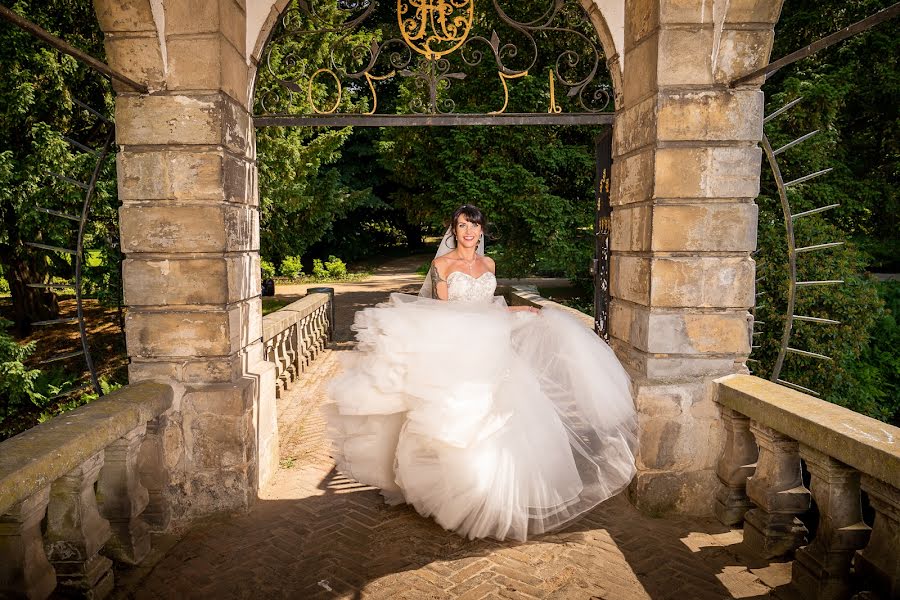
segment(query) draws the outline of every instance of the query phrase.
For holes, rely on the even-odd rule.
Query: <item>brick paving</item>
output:
[[[523,544],[465,539],[444,530],[409,507],[386,507],[377,491],[347,479],[335,470],[323,435],[324,423],[318,409],[325,396],[324,387],[340,367],[338,356],[351,345],[341,341],[318,359],[279,403],[282,467],[249,513],[212,519],[196,524],[150,565],[122,579],[115,597],[143,599],[175,598],[408,599],[577,599],[586,600],[766,598],[789,598],[790,563],[755,562],[741,553],[741,531],[727,528],[710,519],[655,518],[638,513],[622,496],[611,499],[563,531],[534,538]]]

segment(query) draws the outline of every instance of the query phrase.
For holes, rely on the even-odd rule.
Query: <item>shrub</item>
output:
[[[336,278],[345,277],[347,274],[347,268],[345,263],[339,258],[333,255],[330,255],[324,265],[329,275]]]
[[[299,256],[287,256],[281,263],[279,270],[281,275],[294,280],[302,271],[302,264]]]
[[[322,259],[313,259],[313,275],[317,278],[324,279],[328,277],[328,272],[323,263]]]
[[[262,259],[260,265],[263,280],[264,279],[270,279],[275,277],[276,273],[275,266],[269,261]]]
[[[0,411],[0,418],[4,418],[13,412],[17,406],[30,402],[38,406],[42,404],[44,398],[37,389],[37,383],[42,371],[38,369],[29,369],[22,363],[34,352],[36,345],[35,341],[25,344],[18,344],[6,331],[12,324],[9,320],[0,318],[0,395],[8,400]]]

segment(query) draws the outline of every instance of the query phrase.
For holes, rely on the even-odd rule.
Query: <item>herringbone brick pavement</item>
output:
[[[377,491],[348,480],[334,470],[323,435],[323,421],[318,409],[325,396],[324,385],[338,371],[339,348],[325,352],[280,403],[282,468],[250,513],[196,524],[156,563],[144,578],[116,591],[118,596],[140,599],[176,598],[407,599],[575,599],[588,600],[757,598],[788,595],[785,586],[790,577],[790,563],[754,564],[740,553],[741,533],[708,519],[654,518],[639,513],[621,496],[608,501],[562,532],[541,536],[522,544],[467,540],[444,530],[409,507],[386,507]]]

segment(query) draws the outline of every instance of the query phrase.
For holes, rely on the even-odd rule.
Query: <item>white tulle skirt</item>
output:
[[[553,308],[544,309],[540,315],[508,311],[502,299],[494,304],[454,303],[394,293],[389,302],[357,312],[353,328],[357,332],[358,350],[346,354],[343,372],[330,384],[330,401],[325,408],[337,469],[359,482],[378,487],[389,503],[409,503],[422,515],[433,517],[441,526],[465,536],[518,540],[556,529],[622,490],[635,474],[636,416],[627,375],[609,347],[574,317]]]

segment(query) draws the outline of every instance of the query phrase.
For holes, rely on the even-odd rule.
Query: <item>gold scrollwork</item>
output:
[[[371,115],[376,113],[378,101],[377,94],[374,86],[373,81],[378,81],[388,79],[395,76],[396,72],[392,71],[385,76],[374,76],[367,72],[364,74],[373,97],[373,105],[371,110],[365,114]]]
[[[604,191],[604,186],[607,196],[610,192],[610,179],[605,168],[604,167],[602,174],[600,182],[600,191]]]
[[[557,114],[562,113],[562,107],[556,103],[555,88],[555,81],[554,72],[551,68],[549,71],[550,101],[550,105],[548,109],[548,113],[553,113]]]
[[[501,109],[497,111],[491,111],[489,114],[495,115],[504,113],[508,105],[509,95],[507,80],[519,78],[529,75],[527,70],[522,72],[510,75],[508,75],[498,71],[498,74],[502,83],[504,92],[504,103]]]
[[[338,75],[330,69],[324,68],[320,68],[310,77],[307,90],[307,95],[309,103],[314,112],[318,114],[332,114],[337,110],[340,104],[342,96],[342,86]],[[331,75],[335,81],[337,86],[337,96],[333,107],[326,111],[320,110],[315,104],[313,97],[313,86],[317,77],[323,73],[327,73]]]
[[[466,40],[471,29],[474,15],[474,0],[397,0],[397,15],[402,37],[412,49],[430,59],[438,59],[457,50]],[[413,8],[414,14],[406,17]],[[450,45],[442,49],[438,45]]]

